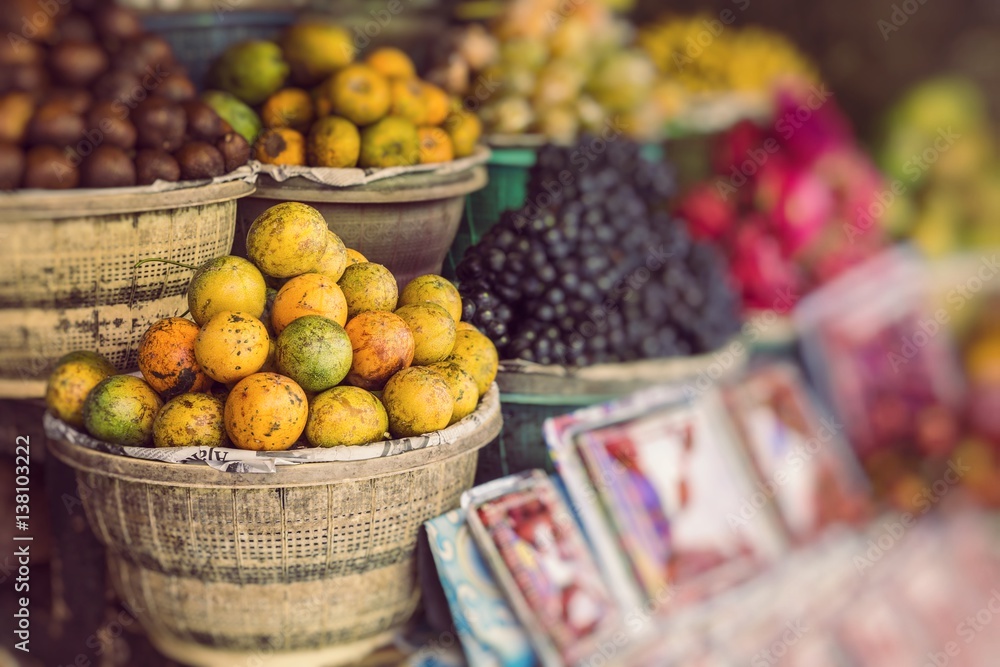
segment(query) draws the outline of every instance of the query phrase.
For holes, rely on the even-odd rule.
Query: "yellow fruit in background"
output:
[[[332,231],[328,230],[328,244],[323,256],[312,272],[321,274],[330,278],[335,281],[339,280],[347,266],[348,260],[346,247],[340,237]]]
[[[195,359],[194,342],[199,330],[198,324],[183,318],[166,318],[153,323],[143,335],[139,342],[137,363],[142,376],[153,389],[166,399],[185,393],[207,391],[213,382],[202,370]]]
[[[445,361],[429,365],[427,368],[439,373],[447,383],[455,402],[452,417],[448,425],[456,423],[465,417],[474,412],[478,404],[479,394],[475,379],[460,367],[457,363]]]
[[[305,204],[294,202],[285,202],[269,208],[254,220],[248,232],[246,244],[248,258],[264,273],[275,278],[285,278],[311,271],[319,262],[325,252],[328,241],[326,221],[318,210]]]
[[[259,451],[277,451],[289,449],[304,431],[308,415],[308,404],[306,394],[299,385],[289,378],[276,373],[257,373],[244,378],[232,388],[226,401],[224,413],[226,430],[230,439],[238,448]]]
[[[355,249],[347,248],[346,250],[348,266],[355,264],[364,263],[368,262],[367,258]]]
[[[371,393],[360,388],[351,386],[335,387],[317,395],[311,400],[305,434],[310,444],[315,447],[350,446],[367,444],[382,440],[388,430],[388,419],[386,411],[380,400]]]
[[[405,321],[413,334],[415,343],[413,365],[422,366],[442,361],[452,353],[456,338],[456,325],[450,314],[442,306],[431,303],[405,305],[394,312]]]
[[[267,359],[270,345],[267,330],[258,318],[244,312],[226,312],[217,313],[202,327],[195,339],[195,357],[205,374],[218,382],[232,383],[259,371]]]
[[[389,378],[412,363],[415,343],[413,335],[403,319],[390,312],[373,311],[362,313],[348,322],[345,329],[351,341],[353,356],[351,368],[346,379],[347,383],[370,391],[381,390]]]
[[[227,440],[224,422],[224,402],[218,397],[203,393],[180,394],[167,402],[155,417],[152,429],[153,444],[157,447],[217,447],[224,446]]]
[[[401,117],[389,116],[362,130],[359,164],[362,168],[381,168],[417,165],[420,161],[420,143],[416,125],[411,121]]]
[[[350,168],[357,164],[360,153],[360,133],[354,124],[342,117],[328,115],[315,122],[309,134],[306,153],[309,167]]]
[[[265,164],[292,166],[304,166],[306,162],[306,154],[305,139],[302,134],[291,128],[265,129],[258,137],[254,147],[254,158]]]
[[[436,126],[443,124],[447,119],[450,109],[450,99],[445,91],[432,83],[420,81],[420,94],[423,101],[426,112],[423,125]]]
[[[332,112],[359,126],[365,126],[375,122],[387,114],[391,103],[390,85],[387,79],[371,67],[361,64],[352,64],[340,70],[324,83],[324,95],[330,100]]]
[[[476,380],[478,391],[481,396],[485,394],[493,382],[498,371],[499,363],[498,353],[492,341],[483,334],[476,331],[461,330],[457,332],[454,350],[447,360],[455,362]]]
[[[271,323],[275,333],[280,335],[286,326],[298,318],[307,315],[319,315],[330,319],[342,327],[346,324],[348,317],[348,305],[343,292],[336,282],[328,276],[316,273],[306,273],[289,280],[278,292],[273,305]]]
[[[142,379],[131,375],[113,375],[103,380],[92,389],[84,402],[83,411],[84,424],[89,434],[100,440],[123,446],[146,446],[151,444],[153,421],[163,402],[159,395]]]
[[[101,355],[87,351],[77,351],[68,354],[59,359],[48,381],[45,397],[46,406],[56,417],[75,427],[80,428],[84,427],[83,414],[83,406],[89,392],[103,380],[117,373],[113,365]]]
[[[452,141],[454,152],[456,158],[465,157],[473,154],[477,143],[482,133],[482,125],[478,117],[472,113],[463,111],[450,114],[445,122],[444,127]]]
[[[346,300],[348,311],[347,318],[351,319],[360,313],[368,311],[393,311],[397,308],[398,295],[397,286],[394,276],[384,265],[370,262],[348,265],[338,283]]]
[[[442,128],[434,127],[422,127],[417,129],[420,145],[420,164],[448,162],[454,159],[454,153],[450,138]]]
[[[321,392],[337,385],[346,377],[350,369],[353,355],[351,340],[341,325],[328,318],[316,315],[308,315],[296,319],[283,330],[277,340],[275,360],[279,372],[293,379],[307,392]]]
[[[290,26],[282,36],[280,41],[284,56],[290,67],[292,79],[300,86],[314,86],[335,72],[351,63],[355,55],[354,43],[349,31],[334,24],[311,21]]]
[[[191,315],[197,324],[202,325],[218,312],[229,311],[247,312],[256,317],[261,317],[265,306],[267,288],[264,277],[258,268],[245,258],[229,255],[208,260],[198,269],[190,282],[188,290],[188,307]]]
[[[452,317],[456,323],[460,322],[462,311],[462,300],[458,289],[448,280],[442,276],[431,274],[427,274],[415,278],[408,283],[402,291],[399,298],[399,305],[403,306],[425,302],[434,303],[443,307]]]
[[[439,372],[423,367],[413,367],[399,371],[386,383],[382,399],[388,415],[389,431],[394,438],[413,437],[444,429],[449,425],[454,409],[454,399],[448,384]]]
[[[410,57],[400,49],[392,47],[381,47],[371,52],[365,59],[365,64],[374,69],[388,79],[410,79],[416,77],[416,69]]]
[[[302,133],[307,133],[315,117],[313,99],[307,91],[299,88],[286,88],[279,91],[267,99],[261,108],[261,118],[265,128],[290,128]]]
[[[414,79],[392,81],[390,87],[391,101],[390,113],[394,116],[407,119],[415,125],[427,125],[427,108],[423,96],[420,82]]]
[[[990,387],[995,386],[1000,386],[1000,335],[982,337],[974,341],[965,351],[965,365],[966,373],[972,383]]]

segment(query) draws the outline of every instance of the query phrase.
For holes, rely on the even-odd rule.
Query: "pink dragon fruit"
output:
[[[692,237],[699,240],[704,239],[715,241],[720,240],[731,231],[735,224],[737,216],[734,206],[723,199],[717,188],[710,183],[702,183],[695,186],[681,201],[677,208],[677,214],[687,222],[689,231]]]

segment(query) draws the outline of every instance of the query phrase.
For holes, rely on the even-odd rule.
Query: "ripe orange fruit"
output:
[[[306,165],[306,152],[305,139],[301,133],[293,129],[285,127],[264,130],[258,137],[254,146],[254,157],[264,164],[298,166]]]
[[[330,100],[332,112],[347,119],[356,125],[363,126],[373,123],[383,117],[389,111],[391,100],[389,81],[375,69],[363,64],[352,64],[341,69],[324,84],[325,96]]]
[[[374,69],[388,79],[410,79],[416,77],[416,69],[412,61],[407,54],[398,48],[390,47],[381,47],[371,52],[365,59],[365,64]]]
[[[164,398],[168,400],[180,394],[188,392],[203,392],[210,388],[212,381],[200,367],[195,357],[194,343],[199,331],[198,325],[191,321],[183,318],[166,318],[153,323],[142,336],[138,349],[138,363],[139,369],[147,383]]]
[[[349,266],[353,264],[366,263],[368,262],[367,258],[355,249],[348,248],[346,249],[348,265]]]
[[[328,230],[328,244],[325,252],[320,261],[312,272],[324,275],[337,282],[342,276],[348,262],[346,247],[340,237],[332,231]]]
[[[247,312],[259,318],[264,310],[267,289],[264,277],[258,269],[246,258],[228,255],[209,260],[201,265],[191,280],[188,290],[188,307],[193,319],[198,325],[202,325],[218,312],[229,311]]]
[[[272,95],[263,105],[261,112],[262,122],[266,128],[291,128],[301,133],[307,133],[315,117],[313,101],[309,93],[299,88],[286,88]]]
[[[216,314],[202,327],[195,339],[195,357],[205,374],[218,382],[232,383],[259,371],[267,359],[270,344],[266,328],[257,318],[247,313],[226,311]]]
[[[301,435],[305,427],[308,416],[308,406],[306,394],[299,385],[289,378],[276,373],[255,373],[244,378],[233,387],[226,400],[224,412],[226,431],[233,444],[242,449],[258,451],[274,451],[285,450],[292,446]]]
[[[390,86],[391,101],[390,113],[395,116],[407,119],[416,125],[427,125],[427,109],[420,81],[413,79],[400,79],[392,82]]]
[[[224,403],[220,398],[209,394],[191,393],[178,395],[166,403],[154,419],[152,432],[153,444],[157,447],[181,447],[190,446],[218,447],[226,445],[226,433],[224,423]]]
[[[428,82],[422,81],[420,83],[421,97],[423,101],[426,112],[423,124],[431,126],[438,126],[444,123],[447,118],[450,111],[450,100],[447,94],[444,90],[437,86]]]
[[[92,389],[103,380],[117,373],[113,365],[101,355],[88,351],[76,351],[68,354],[59,359],[48,381],[45,397],[46,406],[56,416],[70,425],[80,428],[84,427],[83,414],[84,402]]]
[[[377,311],[363,312],[350,320],[345,329],[352,343],[353,357],[351,367],[346,379],[346,383],[371,391],[382,389],[389,378],[412,363],[415,345],[413,334],[403,319],[391,312]]]
[[[382,440],[388,429],[388,418],[384,407],[378,398],[361,388],[350,386],[339,386],[319,394],[312,399],[305,431],[308,441],[315,447],[349,446],[366,444]]]
[[[430,365],[426,367],[437,372],[446,380],[455,402],[454,409],[449,425],[454,424],[475,411],[479,398],[478,388],[475,379],[454,362],[445,361]]]
[[[441,127],[419,127],[418,132],[420,147],[420,160],[421,164],[448,162],[454,159],[454,153],[450,137]]]
[[[360,134],[356,126],[346,119],[338,116],[325,115],[314,124],[309,134],[307,145],[307,162],[312,167],[349,168],[356,166],[360,152]]]
[[[451,282],[442,276],[431,274],[427,274],[415,278],[408,283],[402,291],[399,298],[399,305],[403,306],[425,302],[434,303],[441,306],[447,310],[456,323],[460,322],[463,307],[462,299],[458,290]]]
[[[403,306],[394,312],[407,323],[414,336],[415,346],[413,365],[423,366],[443,361],[452,353],[456,339],[456,323],[448,312],[441,305],[430,303],[421,303]]]
[[[263,273],[275,278],[287,278],[310,271],[316,266],[325,252],[328,241],[326,220],[318,210],[306,204],[295,202],[284,202],[267,209],[256,218],[248,231],[246,245],[248,257]]]
[[[447,360],[457,364],[475,379],[480,396],[485,394],[493,382],[498,372],[499,360],[497,351],[491,340],[483,334],[477,331],[462,330],[457,332],[454,350]]]
[[[394,311],[397,305],[398,295],[397,284],[393,275],[385,266],[375,263],[365,262],[348,266],[338,283],[346,300],[347,306],[347,319],[352,318],[358,314],[367,311]]]
[[[448,384],[439,372],[423,367],[413,367],[398,371],[386,384],[382,399],[388,415],[389,431],[394,438],[412,437],[443,429],[448,426],[454,412],[454,399]]]
[[[306,273],[289,280],[278,292],[272,307],[271,324],[276,334],[280,335],[285,328],[297,318],[307,315],[318,315],[331,319],[342,327],[346,324],[348,317],[348,306],[343,292],[336,282],[328,276],[317,273]]]
[[[416,125],[408,119],[396,116],[389,116],[363,129],[361,136],[361,147],[359,161],[359,166],[363,168],[381,168],[417,165],[420,161],[420,144]]]
[[[477,143],[482,133],[482,124],[478,117],[472,113],[463,111],[448,115],[444,127],[452,141],[454,152],[456,158],[465,157],[473,154]]]

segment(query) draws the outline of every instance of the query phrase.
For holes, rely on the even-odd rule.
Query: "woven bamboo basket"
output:
[[[315,667],[353,663],[388,640],[415,612],[420,594],[416,577],[415,547],[422,522],[458,507],[461,494],[472,486],[479,450],[500,433],[499,391],[494,385],[473,415],[434,435],[439,444],[376,459],[337,463],[311,463],[281,467],[273,474],[222,473],[208,467],[163,463],[103,453],[50,435],[52,454],[76,470],[80,494],[91,528],[106,547],[112,582],[123,601],[136,616],[159,651],[183,663],[208,667],[241,665]]]
[[[238,181],[151,194],[126,194],[88,190],[44,196],[29,192],[0,195],[0,397],[27,398],[43,396],[45,379],[60,355],[83,348],[104,354],[120,371],[135,368],[139,336],[156,319],[182,314],[187,308],[185,293],[192,271],[160,262],[134,267],[141,259],[162,258],[195,266],[231,250],[236,220],[236,200],[254,192],[254,185]]]

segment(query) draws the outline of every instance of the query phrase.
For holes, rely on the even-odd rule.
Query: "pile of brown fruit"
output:
[[[195,87],[176,61],[171,46],[161,37],[144,31],[138,16],[105,0],[54,0],[46,4],[32,0],[6,0],[0,6],[0,30],[8,37],[0,41],[0,190],[24,188],[61,189],[123,187],[152,184],[155,180],[174,181],[214,178],[234,170],[249,160],[250,145],[208,106],[197,99]]]

